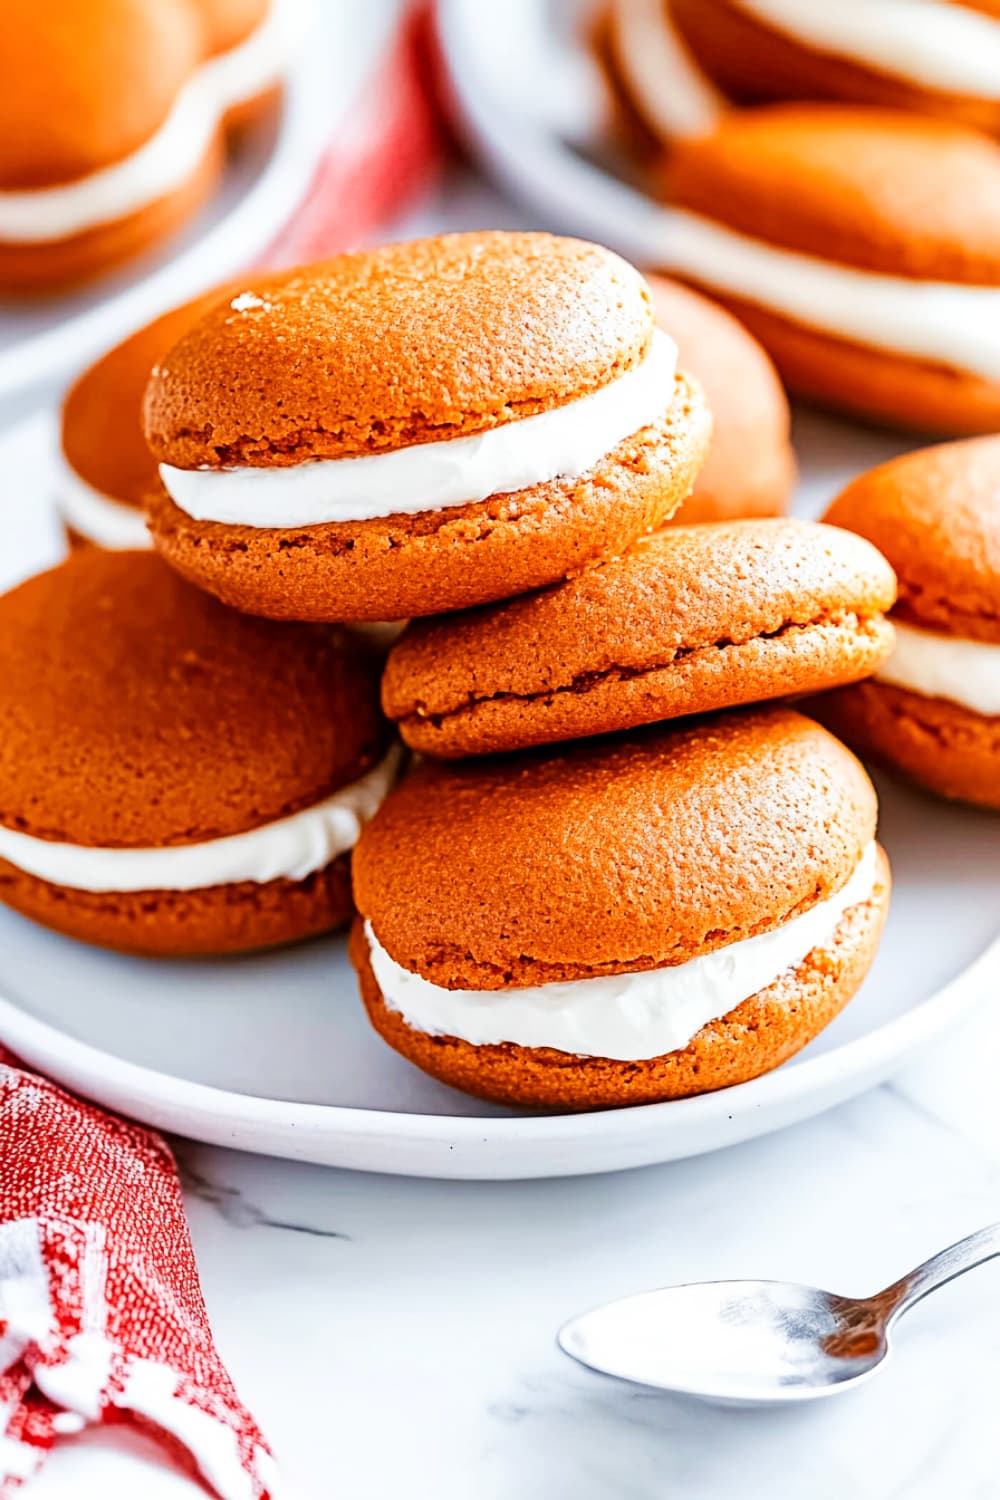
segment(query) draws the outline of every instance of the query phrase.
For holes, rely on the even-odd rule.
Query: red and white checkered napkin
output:
[[[275,1464],[253,1417],[240,1402],[212,1340],[185,1219],[176,1168],[168,1148],[156,1133],[104,1113],[25,1070],[0,1046],[0,1500],[9,1500],[39,1469],[55,1439],[98,1423],[128,1423],[143,1428],[184,1459],[223,1500],[274,1500]]]

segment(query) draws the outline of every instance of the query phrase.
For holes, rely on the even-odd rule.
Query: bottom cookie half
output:
[[[213,140],[190,177],[177,188],[125,216],[60,239],[25,243],[0,240],[0,288],[7,292],[32,295],[73,288],[102,275],[163,242],[184,226],[216,188],[222,170],[223,158],[221,137]]]
[[[808,400],[901,428],[951,436],[973,435],[996,432],[1000,426],[1000,383],[950,368],[839,339],[705,286],[703,290],[714,296],[736,315],[766,348],[791,392]]]
[[[410,1027],[400,1013],[386,1007],[370,966],[367,942],[360,922],[352,930],[351,951],[367,1012],[374,1027],[394,1049],[441,1082],[494,1102],[540,1109],[581,1110],[627,1106],[686,1097],[744,1082],[776,1068],[812,1040],[842,1009],[858,989],[874,957],[888,907],[891,881],[886,856],[879,850],[878,876],[870,899],[846,910],[831,947],[813,950],[801,964],[721,1018],[703,1027],[685,1048],[655,1058],[629,1062],[505,1044],[475,1046],[453,1037],[427,1034]]]
[[[277,880],[261,884],[248,882],[184,891],[155,891],[122,893],[88,892],[50,884],[0,860],[0,901],[33,920],[76,939],[112,949],[154,956],[188,956],[229,954],[290,943],[344,926],[351,917],[350,854],[345,854],[303,881]]]
[[[806,708],[864,757],[868,757],[940,796],[1000,811],[1000,717],[987,717],[942,699],[930,698],[871,679],[810,701]]]

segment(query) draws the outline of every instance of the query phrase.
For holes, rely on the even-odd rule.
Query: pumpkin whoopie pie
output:
[[[882,421],[962,435],[1000,429],[1000,144],[978,133],[937,119],[849,106],[802,104],[730,112],[711,133],[677,142],[666,164],[663,187],[674,213],[664,232],[664,263],[727,305],[764,344],[792,392]]]
[[[790,415],[788,402],[773,365],[763,348],[743,326],[719,305],[678,282],[650,274],[648,281],[657,322],[677,343],[680,363],[701,385],[713,416],[712,440],[708,458],[697,477],[692,493],[672,518],[672,524],[751,516],[779,515],[785,511],[797,471],[790,439]]]
[[[810,1041],[854,995],[874,955],[889,897],[888,866],[875,842],[876,800],[870,781],[850,752],[818,725],[786,708],[749,710],[562,748],[561,752],[448,764],[424,762],[387,797],[354,850],[354,888],[359,917],[350,948],[371,1022],[393,1048],[445,1083],[503,1103],[570,1110],[636,1104],[705,1092],[749,1079],[778,1065]]]
[[[795,519],[761,519],[668,528],[636,543],[626,554],[543,591],[410,626],[390,652],[383,680],[383,707],[412,749],[443,758],[495,752],[630,728],[637,725],[835,686],[864,678],[878,668],[892,649],[892,629],[883,615],[896,598],[893,572],[875,547],[841,530]]]
[[[36,292],[84,281],[157,244],[186,222],[216,185],[222,164],[223,134],[230,113],[261,99],[287,63],[285,8],[295,0],[275,0],[256,28],[225,51],[209,57],[212,13],[218,11],[216,35],[240,37],[239,27],[225,26],[225,0],[10,0],[4,7],[4,87],[0,96],[0,293]]]
[[[113,549],[133,549],[153,546],[146,525],[144,500],[157,478],[157,467],[144,438],[142,422],[142,400],[153,366],[200,314],[222,298],[239,295],[240,282],[213,290],[160,316],[108,351],[79,375],[65,395],[60,414],[60,438],[55,479],[56,502],[72,544],[89,543]]]
[[[0,94],[0,291],[35,291],[88,279],[160,241],[185,222],[217,183],[222,157],[217,118],[208,118],[190,87],[202,61],[203,31],[197,9],[187,0],[10,0],[4,11],[4,88]]]
[[[941,795],[1000,810],[1000,436],[947,444],[911,453],[883,465],[856,479],[832,504],[825,519],[870,539],[891,561],[899,578],[899,601],[892,613],[896,647],[871,680],[815,700],[817,713],[856,748]]]
[[[746,104],[782,99],[836,100],[941,115],[989,132],[1000,133],[1000,13],[995,0],[919,0],[703,0],[652,0],[701,75],[701,87],[716,86],[733,100]],[[667,91],[667,81],[662,79],[658,99]]]
[[[34,577],[0,599],[0,899],[29,917],[76,938],[108,947],[151,954],[219,954],[287,942],[339,926],[351,913],[349,858],[359,830],[390,785],[398,758],[378,709],[378,672],[355,637],[328,627],[280,625],[238,615],[183,582],[153,553],[81,548],[54,570]]]
[[[710,422],[700,391],[676,369],[676,349],[655,327],[648,290],[638,272],[611,252],[587,243],[532,233],[474,232],[390,246],[343,256],[281,276],[249,280],[246,294],[207,313],[158,364],[146,396],[146,434],[163,480],[147,502],[154,542],[173,567],[226,602],[251,613],[305,620],[392,620],[460,608],[544,585],[614,553],[667,519],[689,492],[708,445]]]

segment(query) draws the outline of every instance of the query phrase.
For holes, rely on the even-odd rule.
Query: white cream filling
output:
[[[897,277],[858,269],[780,248],[684,210],[662,210],[662,265],[713,289],[755,303],[797,323],[849,341],[971,373],[987,380],[1000,381],[1000,288]]]
[[[365,923],[372,969],[386,1006],[400,1013],[409,1026],[426,1033],[453,1036],[474,1045],[509,1043],[532,1048],[546,1047],[571,1054],[635,1061],[661,1056],[686,1046],[707,1023],[721,1017],[801,963],[812,950],[829,945],[846,910],[871,896],[876,874],[876,846],[867,846],[849,880],[836,894],[770,932],[732,944],[679,965],[647,971],[496,991],[449,990],[435,985],[396,963],[379,943],[369,923]]]
[[[56,885],[93,892],[123,892],[169,890],[192,890],[243,882],[265,883],[280,879],[301,881],[353,847],[365,825],[375,813],[396,777],[403,751],[395,744],[381,761],[356,782],[341,788],[321,801],[294,814],[247,831],[194,844],[146,848],[103,848],[43,840],[0,825],[0,857],[24,872]]]
[[[109,550],[126,550],[147,549],[153,546],[143,511],[112,498],[87,483],[68,462],[60,449],[56,478],[56,503],[64,523],[74,531],[97,545]]]
[[[929,89],[990,100],[1000,99],[1000,25],[991,17],[942,0],[734,0],[738,8],[751,14],[770,28],[787,34],[814,50],[827,52]]]
[[[482,433],[410,446],[380,454],[312,460],[288,467],[184,470],[161,464],[162,481],[177,506],[196,520],[266,528],[311,525],[431,511],[484,500],[492,495],[511,493],[560,478],[573,479],[585,473],[624,439],[664,417],[672,400],[677,358],[676,345],[664,334],[656,330],[643,362],[598,391],[546,412],[510,421]]]
[[[143,146],[120,161],[70,183],[29,190],[0,190],[0,240],[13,243],[34,243],[63,239],[121,219],[178,189],[192,177],[226,111],[270,87],[284,72],[300,35],[303,0],[273,0],[265,19],[242,43],[202,64],[178,95],[165,121]]]
[[[726,105],[722,96],[700,70],[672,24],[664,0],[613,0],[610,14],[615,55],[643,119],[665,140],[710,131]]]
[[[985,642],[934,632],[902,622],[893,617],[895,643],[891,655],[878,669],[876,676],[878,680],[925,697],[945,699],[986,717],[1000,716],[1000,644]]]
[[[208,75],[208,84],[219,102],[219,117],[229,109],[254,98],[277,83],[287,68],[306,32],[308,19],[308,0],[270,0],[267,11],[255,29],[240,42],[206,61],[199,72]]]

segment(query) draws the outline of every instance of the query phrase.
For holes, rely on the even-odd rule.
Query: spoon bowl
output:
[[[730,1405],[757,1406],[813,1399],[869,1378],[890,1351],[886,1329],[871,1306],[800,1284],[764,1281],[723,1281],[678,1286],[641,1294],[606,1305],[567,1323],[559,1333],[560,1348],[586,1365],[637,1382]]]
[[[881,1367],[890,1351],[890,1331],[895,1320],[930,1291],[1000,1253],[1000,1225],[992,1225],[947,1248],[878,1294],[854,1299],[796,1283],[742,1280],[695,1283],[651,1291],[609,1303],[568,1322],[558,1334],[561,1349],[588,1367],[631,1381],[727,1405],[760,1406],[810,1401],[845,1391],[867,1380]]]

